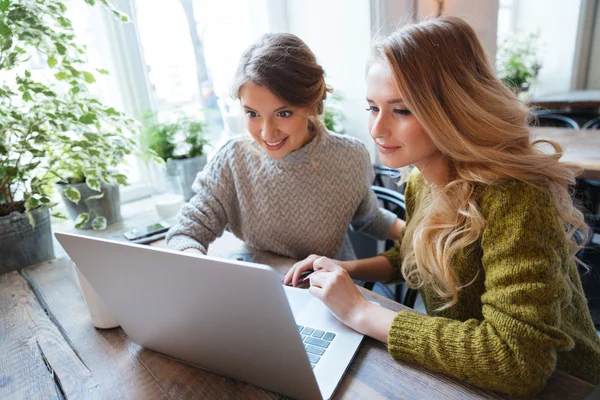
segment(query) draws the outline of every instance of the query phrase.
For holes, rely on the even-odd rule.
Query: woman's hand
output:
[[[301,274],[306,271],[313,270],[314,268],[312,263],[321,257],[317,255],[311,255],[305,259],[294,264],[291,268],[285,275],[282,281],[284,285],[288,285],[297,286],[303,282],[299,282]]]
[[[348,272],[333,260],[323,257],[314,260],[312,264],[315,272],[309,276],[310,282],[309,292],[322,301],[341,322],[355,329],[359,326],[365,311],[371,304],[358,290]]]
[[[322,301],[339,320],[351,328],[361,333],[372,337],[382,342],[387,343],[389,330],[396,313],[391,310],[378,306],[370,302],[361,294],[346,270],[331,260],[324,257],[320,257],[313,261],[314,273],[309,276],[311,285],[309,289],[310,293]]]

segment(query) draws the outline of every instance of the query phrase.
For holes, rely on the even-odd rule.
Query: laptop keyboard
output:
[[[297,325],[299,333],[300,333],[312,368],[314,368],[336,336],[334,333],[318,330],[308,327]]]

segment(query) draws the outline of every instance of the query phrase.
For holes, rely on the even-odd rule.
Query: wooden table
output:
[[[561,161],[571,162],[580,166],[583,170],[582,177],[590,179],[600,179],[600,131],[582,130],[577,130],[562,128],[546,128],[539,127],[535,128],[531,128],[533,139],[548,139],[559,143],[563,148],[564,152]]]
[[[155,399],[279,399],[280,395],[165,358],[132,342],[121,328],[98,330],[93,327],[83,299],[70,280],[67,272],[68,258],[59,251],[59,259],[0,276],[0,399]],[[388,354],[384,344],[366,337],[333,397],[347,399],[498,399],[502,396],[426,370],[418,366],[393,360]],[[252,253],[256,262],[267,264],[283,274],[291,266],[292,260],[267,253],[253,251],[227,232],[210,247],[211,255],[225,257]],[[558,370],[550,379],[547,386],[537,398],[563,400],[584,398],[593,390],[593,386]],[[136,206],[137,214],[95,236],[112,236],[116,231],[150,221],[157,216],[143,207]],[[407,308],[362,288],[361,292],[369,299],[379,302],[383,306],[396,311]]]
[[[553,94],[533,98],[528,100],[528,104],[533,104],[544,109],[559,110],[594,109],[600,109],[600,90],[580,90],[565,93]]]

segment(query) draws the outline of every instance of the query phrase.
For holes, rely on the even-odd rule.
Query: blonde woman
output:
[[[312,268],[310,292],[323,301],[340,320],[354,329],[388,344],[389,353],[398,360],[412,362],[473,384],[510,395],[531,396],[541,390],[556,368],[596,385],[600,380],[600,341],[592,323],[582,290],[575,254],[580,247],[575,231],[588,232],[581,213],[574,207],[567,189],[575,180],[574,167],[559,162],[561,148],[554,144],[556,154],[544,154],[532,140],[528,127],[529,111],[494,75],[482,47],[471,27],[459,18],[446,17],[408,26],[376,45],[367,73],[367,96],[370,131],[385,165],[395,168],[415,165],[406,189],[407,224],[393,250],[371,259],[343,262],[312,256],[294,266],[283,281],[296,285],[301,272]],[[350,277],[370,281],[404,280],[412,287],[420,290],[428,316],[405,311],[398,313],[371,304],[358,292]]]
[[[356,258],[346,234],[349,225],[379,238],[396,237],[404,225],[394,214],[379,208],[375,195],[370,189],[373,173],[368,152],[360,140],[329,133],[318,119],[328,90],[324,78],[324,72],[311,51],[302,40],[292,34],[268,34],[247,49],[240,59],[233,94],[239,98],[245,113],[244,121],[250,136],[229,141],[198,176],[191,188],[197,193],[180,211],[177,224],[168,232],[167,241],[169,248],[191,252],[206,253],[210,243],[223,233],[226,227],[252,247],[299,259],[317,253],[347,260]]]

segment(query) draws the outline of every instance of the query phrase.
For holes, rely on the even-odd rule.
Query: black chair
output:
[[[546,111],[538,111],[534,113],[535,118],[533,122],[533,126],[546,127],[558,127],[579,130],[579,126],[577,122],[571,118],[565,116],[550,112]]]
[[[356,254],[359,259],[373,257],[382,252],[391,249],[394,245],[394,240],[386,240],[384,243],[359,232],[357,233],[350,233],[350,238]],[[398,218],[405,219],[406,209],[404,195],[397,191],[378,186],[371,187],[380,202],[382,207],[394,213]],[[386,292],[387,296],[393,298],[398,302],[407,306],[413,308],[419,291],[408,288],[406,295],[402,298],[402,284],[398,284],[395,289],[395,293],[391,293],[386,285],[380,285],[382,289]],[[371,282],[365,282],[364,287],[370,290],[373,290],[375,283]]]
[[[375,179],[374,177],[373,185],[386,188],[402,193],[404,189],[404,184],[398,187],[399,174],[398,170],[386,167],[380,164],[376,164],[378,165],[374,165]]]
[[[599,130],[600,128],[600,116],[597,117],[592,119],[588,121],[583,125],[582,129],[595,130]]]

